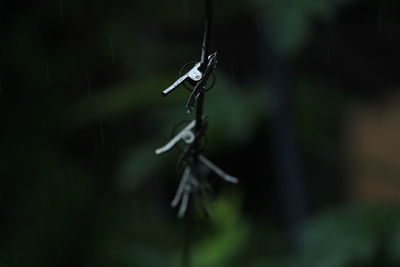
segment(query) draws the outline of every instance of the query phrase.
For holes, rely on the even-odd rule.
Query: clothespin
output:
[[[188,144],[192,144],[195,140],[195,136],[192,131],[195,126],[195,120],[190,123],[164,146],[155,150],[155,153],[158,155],[166,152],[172,149],[179,141],[183,141]],[[200,154],[199,159],[200,162],[219,176],[224,180],[228,182],[234,183],[238,183],[238,179],[226,173],[209,160],[204,156]]]
[[[158,155],[166,152],[172,149],[179,141],[183,141],[189,144],[194,142],[195,137],[194,133],[191,131],[195,126],[195,120],[194,120],[190,123],[181,131],[174,137],[165,145],[162,147],[155,150],[155,153]]]
[[[196,83],[194,91],[198,88],[203,89],[204,86],[211,73],[213,68],[215,68],[216,60],[216,55],[217,53],[215,52],[208,57],[208,62],[207,66],[203,66],[204,62],[199,62],[195,64],[195,66],[182,76],[170,86],[162,92],[162,96],[167,96],[169,94],[177,88],[184,82],[188,80],[188,81],[192,83]],[[210,70],[210,62],[214,62],[212,63],[214,67]],[[204,69],[204,72],[200,70]]]
[[[190,194],[195,191],[199,191],[205,195],[206,191],[201,183],[197,179],[192,170],[190,165],[186,165],[181,179],[177,190],[173,199],[171,203],[171,207],[176,208],[180,201],[180,205],[178,213],[178,217],[182,218],[186,212],[188,206]],[[207,167],[214,172],[224,180],[228,182],[234,183],[238,183],[240,181],[236,178],[226,173],[221,169],[202,155],[199,155],[199,161]],[[207,206],[204,206],[205,209],[207,213]],[[205,205],[207,203],[202,203]]]

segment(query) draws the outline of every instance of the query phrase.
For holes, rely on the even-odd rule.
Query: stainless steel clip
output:
[[[195,126],[195,120],[194,120],[190,123],[181,131],[174,137],[165,145],[162,147],[155,150],[155,153],[158,155],[166,152],[172,149],[178,142],[182,140],[187,143],[189,144],[193,142],[195,138],[195,134],[191,131]]]

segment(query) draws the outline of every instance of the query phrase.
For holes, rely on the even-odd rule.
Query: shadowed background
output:
[[[394,0],[369,1],[353,0],[269,0],[235,1],[215,1],[210,51],[218,51],[217,84],[206,96],[205,113],[209,118],[206,156],[229,173],[241,179],[238,185],[223,184],[216,175],[209,177],[216,190],[211,199],[211,219],[196,216],[192,234],[192,266],[316,266],[320,267],[375,266],[400,266],[400,140],[400,99],[398,67],[400,39],[400,4]],[[184,111],[188,93],[183,87],[164,99],[160,92],[178,78],[179,70],[185,63],[199,59],[203,30],[203,1],[75,1],[26,1],[4,1],[0,3],[0,220],[0,267],[51,266],[179,266],[184,245],[185,223],[169,205],[180,179],[181,171],[176,169],[179,150],[159,157],[153,151],[168,141],[177,122],[193,118]]]

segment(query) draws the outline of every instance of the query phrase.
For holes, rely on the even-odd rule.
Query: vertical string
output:
[[[182,267],[190,267],[191,265],[192,259],[191,261],[192,255],[192,245],[193,225],[193,218],[191,205],[190,205],[186,215],[184,219],[185,219],[184,241],[183,252],[182,263]]]
[[[198,165],[199,161],[198,159],[200,151],[200,146],[199,142],[203,129],[203,119],[204,101],[205,99],[204,92],[201,91],[197,99],[196,104],[195,127],[195,133],[196,139],[194,140],[192,156],[193,156],[193,163],[195,168],[195,172],[197,172]],[[182,262],[182,267],[191,267],[192,240],[193,232],[194,232],[193,225],[193,210],[194,206],[192,200],[188,200],[190,201],[187,216],[185,216],[185,220],[184,242]],[[205,27],[202,46],[201,55],[202,71],[204,71],[207,66],[209,53],[210,31],[213,17],[211,0],[205,0]]]
[[[209,48],[209,40],[213,16],[212,4],[212,0],[205,0],[205,29],[204,33],[203,40],[201,55],[201,62],[204,63],[202,67],[204,68],[206,67],[208,62]]]

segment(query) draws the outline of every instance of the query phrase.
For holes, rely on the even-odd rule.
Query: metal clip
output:
[[[195,138],[195,134],[191,131],[195,126],[195,120],[194,120],[190,123],[181,131],[167,143],[167,144],[162,147],[155,150],[155,153],[158,155],[166,152],[172,149],[178,142],[182,140],[187,143],[189,144],[193,142]]]
[[[194,175],[190,167],[191,166],[186,166],[184,171],[176,193],[171,203],[171,207],[176,208],[180,201],[180,205],[178,213],[178,217],[181,218],[184,216],[188,207],[190,195],[195,192],[199,191],[205,195],[206,194],[204,186],[200,183]],[[204,208],[207,210],[207,207]]]
[[[192,170],[189,164],[185,168],[177,190],[173,199],[171,203],[171,207],[176,208],[180,201],[180,205],[178,213],[178,217],[182,218],[187,210],[190,196],[194,191],[199,191],[204,195],[206,195],[206,191],[204,185],[198,181],[192,171]],[[228,182],[234,183],[238,183],[240,181],[236,178],[226,173],[202,155],[199,155],[199,161],[222,178],[224,180]],[[207,214],[208,210],[206,203],[203,203]]]
[[[163,91],[162,90],[162,95],[165,96],[166,96],[172,92],[174,90],[181,84],[188,79],[190,79],[195,82],[197,82],[201,81],[204,75],[199,69],[200,68],[202,63],[200,62],[198,62],[194,67],[181,77],[169,87]],[[211,61],[213,57],[216,53],[212,54],[207,58]]]

